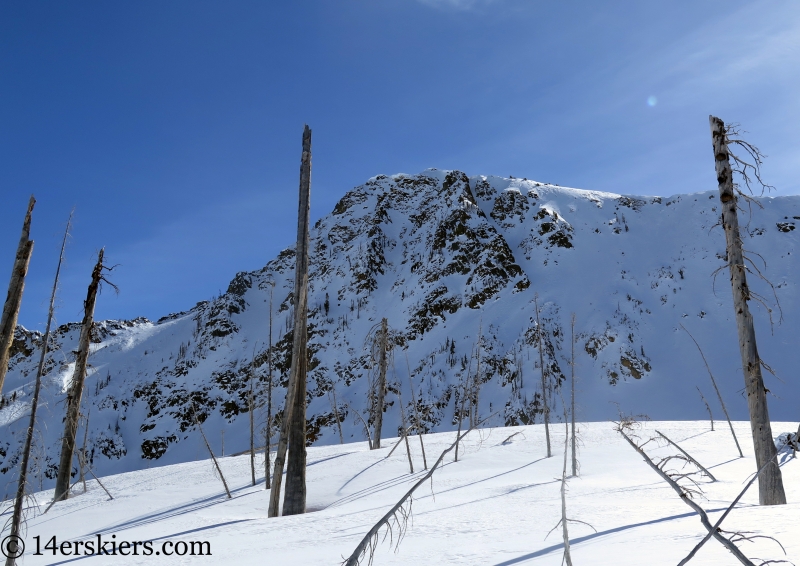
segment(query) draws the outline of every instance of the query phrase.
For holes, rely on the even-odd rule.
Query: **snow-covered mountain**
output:
[[[312,229],[309,304],[308,442],[320,445],[340,442],[333,405],[333,390],[345,441],[365,439],[358,412],[367,419],[367,389],[372,369],[364,338],[386,316],[394,341],[383,436],[396,436],[403,412],[408,420],[413,413],[411,384],[424,427],[430,431],[454,430],[460,383],[480,371],[479,415],[496,414],[487,425],[515,425],[541,421],[539,346],[535,303],[540,307],[544,362],[556,421],[563,415],[558,386],[569,377],[571,317],[575,312],[575,356],[580,420],[600,420],[617,415],[616,407],[660,419],[706,418],[707,411],[696,389],[699,385],[716,416],[721,416],[703,361],[682,325],[699,341],[735,419],[747,418],[728,274],[714,271],[726,264],[716,191],[669,197],[635,197],[566,188],[521,179],[469,176],[457,171],[428,170],[418,175],[379,176],[352,190]],[[193,406],[216,453],[236,453],[249,447],[248,399],[251,376],[257,393],[256,425],[264,428],[270,294],[274,295],[274,408],[282,409],[290,362],[294,249],[290,246],[259,271],[237,274],[223,295],[159,320],[106,321],[97,324],[83,407],[90,420],[86,446],[99,475],[205,458],[193,416]],[[773,419],[796,420],[800,391],[794,371],[800,361],[795,223],[800,219],[800,197],[761,198],[746,226],[745,245],[759,270],[772,281],[783,312],[773,309],[774,328],[770,328],[767,310],[754,306],[761,355],[777,374],[765,376]],[[34,465],[37,486],[51,487],[60,446],[66,387],[73,373],[79,326],[69,323],[56,331],[48,360]],[[0,485],[13,487],[42,335],[18,328],[0,416]],[[751,286],[774,303],[772,289],[751,277]]]

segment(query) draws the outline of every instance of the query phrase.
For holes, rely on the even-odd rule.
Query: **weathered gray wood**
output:
[[[473,383],[473,391],[470,398],[471,405],[470,410],[470,427],[475,426],[479,419],[478,412],[481,385],[482,383],[480,375],[480,360],[482,336],[482,317],[478,328],[479,330],[477,344],[476,374]]]
[[[738,337],[745,383],[757,469],[771,461],[776,452],[771,429],[765,388],[761,371],[761,362],[757,349],[753,320],[747,304],[750,294],[747,282],[737,214],[737,199],[734,189],[725,125],[721,119],[709,116],[716,172],[722,212],[722,225],[725,233],[727,254],[733,295],[733,303],[737,325]],[[759,500],[762,505],[786,504],[786,500],[780,468],[776,462],[772,462],[759,477]]]
[[[25,217],[12,271],[6,299],[0,320],[0,394],[2,390],[8,367],[11,347],[13,340],[24,289],[25,280],[32,252],[34,242],[29,239],[32,213],[35,203],[35,198],[31,195]]]
[[[688,459],[692,462],[704,473],[713,481],[711,482],[716,482],[717,480],[710,471],[709,471],[703,466],[687,452],[677,444],[670,439],[660,431],[656,430],[656,433],[664,439],[670,444],[676,448]]]
[[[250,384],[248,402],[250,442],[250,456],[251,478],[252,486],[256,486],[255,463],[255,425],[254,421],[255,403],[253,385],[253,381],[255,370],[255,354],[256,346],[254,346],[253,356],[251,362],[250,375],[249,380]]]
[[[415,490],[425,483],[433,474],[442,462],[446,454],[455,448],[462,439],[474,429],[471,428],[458,436],[453,444],[442,452],[439,457],[427,473],[415,483],[397,503],[370,529],[357,546],[353,552],[343,564],[343,566],[357,566],[370,550],[370,543],[377,535],[381,528],[389,525],[391,520],[401,509],[404,503],[411,497]],[[479,425],[495,416],[498,413],[494,413],[476,425]]]
[[[565,439],[564,456],[561,483],[561,492],[562,514],[561,518],[562,528],[562,537],[564,545],[564,560],[567,566],[573,566],[571,558],[568,528],[568,521],[566,509],[566,484],[567,456],[569,440],[569,434],[568,425],[565,413]],[[574,315],[573,322],[574,324]]]
[[[273,384],[272,339],[273,307],[273,293],[275,284],[274,281],[269,281],[270,289],[269,320],[268,372],[267,397],[267,411],[265,449],[265,489],[269,490],[271,487],[271,475],[270,471],[271,467],[270,457],[271,449],[272,415],[272,390]]]
[[[204,432],[197,416],[193,408],[193,417],[201,436],[210,455],[214,466],[222,482],[228,498],[233,499],[222,471]]]
[[[331,390],[329,393],[329,401],[331,402],[333,413],[335,418],[340,439],[340,444],[344,444],[342,427],[340,418],[338,410],[338,403],[336,399],[335,384],[333,384]]]
[[[743,564],[747,566],[755,566],[731,541],[726,538],[719,532],[713,528],[705,511],[696,503],[691,498],[681,487],[649,458],[642,449],[621,430],[619,432],[632,447],[643,457],[645,461],[661,478],[665,480],[684,502],[694,510],[699,516],[703,527],[716,539],[722,544]]]
[[[729,425],[729,428],[740,456],[742,459],[744,456],[736,435],[724,401],[710,367],[698,342],[688,330],[682,324],[680,325],[689,336],[695,344],[703,360],[712,383],[719,400],[721,407]],[[712,420],[712,431],[713,429],[713,418]]]
[[[71,213],[65,230],[51,294],[46,327],[42,343],[42,349],[38,366],[33,396],[31,402],[31,411],[19,473],[18,483],[10,531],[13,542],[19,535],[22,518],[22,508],[25,495],[27,480],[27,475],[36,421],[36,417],[38,406],[45,361],[48,349],[50,330],[54,314],[55,300],[60,274],[60,270],[63,260],[66,242],[71,224]],[[13,548],[11,556],[7,557],[6,566],[14,566],[15,562]]]
[[[547,455],[548,458],[552,456],[549,426],[549,406],[547,400],[547,391],[543,355],[542,328],[540,322],[538,302],[538,293],[535,297],[535,302],[537,329],[541,375],[542,396],[543,406],[543,414],[545,427]]]
[[[423,459],[424,469],[428,469],[425,449],[423,439],[423,434],[421,426],[421,421],[415,393],[413,381],[411,373],[410,364],[408,360],[407,350],[405,353],[408,371],[408,375],[415,415],[415,426],[420,442]]]
[[[760,474],[771,461],[770,461],[759,469],[757,473],[751,478],[739,494],[720,517],[709,532],[677,566],[683,566],[689,562],[700,549],[711,537],[713,532],[719,532],[722,523],[729,514],[755,481]],[[776,450],[776,457],[779,452],[780,451]]]
[[[571,319],[571,400],[571,451],[572,477],[577,476],[576,436],[575,421],[575,347],[575,338],[574,333],[576,317],[573,312]]]
[[[380,333],[378,337],[379,343],[379,373],[376,388],[377,388],[376,395],[374,422],[373,449],[377,449],[381,448],[381,440],[383,416],[383,411],[385,402],[386,384],[387,360],[388,334],[388,329],[387,318],[382,318]]]
[[[311,166],[311,129],[306,125],[304,129],[301,159],[294,292],[294,323],[292,357],[289,380],[281,426],[281,432],[277,449],[268,512],[269,517],[278,516],[278,510],[283,471],[287,450],[289,454],[286,491],[284,499],[283,515],[305,513],[305,461],[306,457],[305,434],[306,379],[307,367],[307,313],[309,225]]]
[[[97,294],[102,277],[104,249],[98,252],[98,259],[93,270],[84,305],[84,317],[82,322],[78,349],[73,376],[66,402],[66,416],[62,442],[61,453],[55,489],[55,501],[66,500],[69,495],[70,479],[80,408],[86,373],[93,326],[93,318]]]

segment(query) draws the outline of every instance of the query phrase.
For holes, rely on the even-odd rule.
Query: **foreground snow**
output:
[[[350,553],[368,530],[423,473],[419,440],[410,439],[416,474],[410,475],[405,450],[398,447],[390,459],[385,458],[394,442],[391,438],[381,450],[369,451],[364,443],[309,448],[308,455],[308,514],[275,519],[266,519],[267,497],[261,475],[258,486],[250,487],[249,456],[225,457],[219,460],[234,496],[228,501],[207,460],[109,476],[103,482],[115,498],[110,502],[95,481],[90,482],[88,492],[56,505],[45,515],[38,513],[28,521],[24,565],[79,563],[129,565],[151,563],[153,556],[81,557],[56,555],[43,549],[44,556],[33,556],[36,535],[42,547],[55,535],[59,541],[95,540],[99,532],[103,540],[128,541],[152,540],[154,551],[165,541],[209,541],[212,556],[157,557],[157,564],[251,564],[336,565]],[[545,459],[544,426],[487,429],[470,433],[455,464],[450,453],[444,465],[415,493],[412,522],[396,553],[388,538],[378,544],[374,564],[485,564],[499,566],[518,564],[562,564],[560,529],[545,538],[560,518],[560,483],[564,442],[564,425],[552,426],[553,458]],[[598,532],[580,524],[570,524],[573,561],[577,565],[677,564],[705,534],[697,517],[614,431],[612,422],[580,424],[580,477],[568,481],[568,516],[591,524]],[[754,468],[748,422],[734,423],[746,458],[739,459],[728,430],[719,423],[713,433],[706,422],[647,422],[638,433],[645,439],[659,429],[710,469],[719,481],[713,484],[699,477],[707,499],[699,501],[715,520],[734,498]],[[755,485],[723,525],[726,530],[751,531],[776,537],[786,547],[787,557],[774,542],[741,543],[747,556],[800,561],[800,542],[795,533],[800,510],[800,463],[782,454],[784,479],[789,505],[759,508]],[[708,542],[692,562],[697,565],[736,564],[736,560],[714,540]],[[428,465],[454,440],[454,432],[425,436]],[[797,430],[797,423],[773,423],[774,434]],[[647,448],[655,457],[675,452],[671,448]],[[36,494],[42,511],[53,491]]]

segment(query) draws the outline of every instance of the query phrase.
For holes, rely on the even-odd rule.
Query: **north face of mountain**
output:
[[[385,316],[393,336],[383,436],[396,435],[402,421],[418,411],[425,431],[454,430],[465,379],[480,381],[479,414],[493,425],[525,424],[542,420],[540,342],[553,420],[562,419],[561,387],[570,377],[571,317],[575,313],[575,371],[578,381],[579,420],[615,418],[618,408],[660,419],[706,418],[707,413],[695,387],[713,400],[705,365],[681,324],[698,339],[736,419],[747,417],[727,272],[713,273],[724,264],[725,250],[715,192],[668,197],[636,197],[565,188],[525,180],[466,175],[457,171],[429,170],[417,175],[378,176],[348,192],[311,231],[309,297],[308,443],[338,443],[337,414],[346,440],[364,440],[363,426],[355,411],[368,421],[367,392],[373,370],[364,339]],[[259,271],[237,274],[223,295],[159,320],[103,321],[96,326],[82,411],[89,421],[86,450],[97,473],[105,474],[206,457],[194,420],[196,414],[217,453],[236,453],[249,447],[249,399],[251,384],[255,392],[258,429],[264,430],[267,368],[274,367],[273,405],[280,418],[290,362],[295,249],[288,247]],[[800,218],[800,197],[760,198],[763,209],[753,209],[744,242],[759,270],[771,279],[783,314],[771,303],[776,324],[771,330],[766,310],[755,308],[760,353],[781,379],[766,376],[773,419],[796,419],[798,348],[796,223]],[[79,326],[67,323],[51,337],[34,465],[37,485],[51,486],[58,455],[65,391],[72,374]],[[0,478],[15,479],[42,335],[17,329],[0,417]],[[273,350],[269,356],[269,297],[273,298]],[[751,286],[771,298],[772,290],[752,277]]]

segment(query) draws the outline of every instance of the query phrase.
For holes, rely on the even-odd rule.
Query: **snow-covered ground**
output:
[[[410,439],[415,473],[409,475],[408,460],[402,446],[386,459],[394,440],[389,439],[381,450],[369,451],[365,443],[312,447],[308,451],[308,514],[267,520],[267,501],[262,472],[257,487],[250,487],[249,455],[219,459],[234,495],[228,501],[209,459],[104,477],[103,482],[115,498],[110,501],[95,481],[90,481],[88,492],[58,504],[42,516],[52,490],[35,494],[41,508],[27,520],[25,564],[237,564],[337,565],[350,554],[370,527],[424,474],[419,441]],[[443,466],[415,493],[411,523],[399,547],[381,538],[375,556],[375,564],[457,564],[507,566],[518,564],[562,564],[561,529],[547,535],[561,517],[560,482],[565,434],[563,424],[551,427],[553,458],[546,459],[544,425],[476,430],[465,439],[457,464],[449,453]],[[591,524],[597,532],[579,523],[569,525],[574,565],[677,564],[705,534],[698,518],[614,430],[613,422],[580,423],[580,477],[568,480],[567,508],[569,517]],[[711,431],[707,422],[645,422],[638,433],[643,440],[659,430],[678,443],[717,476],[716,484],[697,475],[706,497],[697,500],[715,520],[733,500],[755,468],[748,422],[734,423],[746,457],[740,460],[724,422]],[[774,536],[784,545],[787,555],[773,542],[765,539],[739,545],[747,556],[800,562],[800,540],[795,533],[800,511],[800,461],[781,454],[788,506],[760,507],[755,484],[723,524],[724,529]],[[153,556],[125,556],[55,556],[43,547],[55,536],[57,541],[96,541],[98,532],[104,541],[152,541]],[[212,556],[154,557],[166,540],[182,550],[180,542],[209,541]],[[717,541],[709,541],[691,563],[699,565],[731,565],[737,562]],[[425,436],[428,465],[454,440],[455,432]],[[647,451],[655,457],[677,452],[672,448],[648,444]],[[797,431],[797,423],[773,423],[773,434]],[[43,555],[34,557],[37,535]]]

